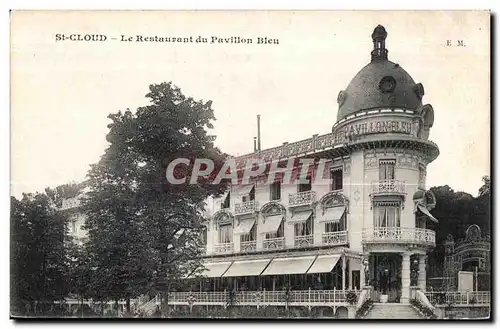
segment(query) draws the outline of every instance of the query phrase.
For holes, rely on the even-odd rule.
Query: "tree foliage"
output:
[[[434,187],[430,188],[436,197],[436,207],[430,212],[439,220],[439,224],[430,224],[430,228],[436,231],[436,247],[434,251],[429,254],[429,265],[433,272],[431,275],[440,276],[445,255],[444,246],[444,242],[450,233],[455,240],[465,237],[466,230],[470,225],[477,224],[485,235],[490,235],[490,224],[491,220],[490,215],[490,180],[488,175],[483,178],[484,185],[479,190],[478,198],[464,192],[456,192],[449,185]]]
[[[89,175],[88,186],[90,190],[84,202],[87,219],[86,228],[89,234],[88,252],[96,274],[92,289],[117,299],[121,298],[130,299],[147,292],[156,293],[161,291],[166,298],[172,283],[199,267],[200,239],[206,197],[213,195],[220,195],[226,186],[211,184],[210,178],[201,178],[194,184],[172,185],[166,178],[166,170],[172,159],[187,158],[191,160],[198,158],[212,159],[219,167],[226,157],[213,144],[215,137],[208,134],[207,129],[213,128],[212,122],[214,118],[210,102],[196,101],[183,95],[180,89],[167,82],[150,86],[150,91],[146,96],[152,104],[138,108],[135,114],[129,110],[110,115],[111,122],[107,139],[110,145],[98,163],[92,166]],[[193,160],[190,165],[177,171],[178,175],[186,176],[189,183]]]
[[[68,292],[67,280],[68,276],[68,250],[71,244],[67,236],[67,218],[65,214],[58,211],[52,199],[46,194],[37,193],[35,194],[24,194],[20,200],[11,196],[11,311],[13,315],[25,315],[43,312],[47,307],[51,307],[53,302],[64,298]]]

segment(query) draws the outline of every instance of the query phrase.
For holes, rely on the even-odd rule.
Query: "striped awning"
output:
[[[224,273],[223,277],[231,277],[252,276],[259,276],[269,263],[270,263],[271,259],[255,259],[257,260],[234,261],[227,271]]]
[[[207,263],[203,265],[205,269],[204,270],[201,274],[201,276],[212,278],[215,277],[221,277],[227,270],[232,263],[233,262],[217,262],[215,263]]]
[[[273,259],[270,264],[266,269],[261,275],[274,275],[297,274],[305,274],[308,270],[313,262],[317,256],[305,256],[303,257],[299,257],[279,258]]]
[[[284,216],[282,214],[278,214],[278,215],[269,216],[265,218],[261,226],[259,223],[259,232],[262,234],[270,233],[274,233],[277,232],[278,228],[279,228]]]
[[[313,264],[308,271],[307,274],[316,273],[326,273],[331,272],[341,257],[341,255],[321,255],[316,258],[316,259]]]
[[[430,213],[426,207],[422,204],[418,204],[417,206],[420,211],[430,219],[434,222],[437,223],[438,223],[438,220],[433,216]]]
[[[339,222],[343,215],[344,215],[346,208],[345,206],[336,206],[338,207],[334,207],[326,208],[322,217],[319,222]]]
[[[233,194],[238,195],[247,195],[251,192],[255,185],[253,184],[247,184],[249,185],[245,185],[237,187],[233,189]]]
[[[235,235],[239,235],[248,234],[251,230],[255,223],[255,218],[249,218],[251,219],[247,219],[239,220],[239,224],[235,227],[233,232]]]
[[[305,210],[307,211],[303,211],[294,213],[293,217],[287,220],[287,223],[292,224],[294,224],[306,221],[310,218],[312,214],[312,210]]]

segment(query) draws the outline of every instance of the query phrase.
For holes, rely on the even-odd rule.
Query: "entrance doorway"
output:
[[[374,301],[381,301],[381,295],[387,296],[382,298],[387,298],[387,302],[399,302],[401,297],[401,274],[402,256],[394,253],[381,253],[379,254],[370,254],[369,264],[370,270],[370,282],[374,289],[373,290],[374,296],[372,296]]]

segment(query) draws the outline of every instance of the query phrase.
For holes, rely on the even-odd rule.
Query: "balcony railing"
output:
[[[239,203],[235,204],[235,215],[241,215],[246,214],[253,213],[258,210],[258,202],[254,200],[246,202],[242,203]]]
[[[418,244],[435,247],[435,232],[432,230],[417,228],[384,227],[383,227],[378,227],[371,229],[363,229],[362,238],[363,243],[402,243],[404,244],[409,243]]]
[[[240,243],[240,251],[243,252],[249,252],[256,251],[256,241],[246,241]]]
[[[289,195],[289,206],[293,207],[294,206],[310,205],[314,202],[316,201],[316,195],[315,191],[304,191],[306,192],[301,192],[290,194]]]
[[[372,182],[372,195],[385,195],[392,194],[405,195],[406,193],[406,185],[405,181],[395,180],[382,180],[378,181]]]
[[[299,248],[302,247],[308,247],[313,245],[313,235],[305,235],[303,236],[295,236],[294,241],[294,246]]]
[[[236,291],[235,297],[235,301],[238,306],[248,305],[257,306],[257,305],[264,306],[316,306],[347,305],[346,296],[348,291],[336,290],[292,290],[287,297],[283,291]],[[193,305],[226,305],[228,300],[228,296],[227,292],[173,292],[169,294],[169,304],[174,305],[188,305],[190,302]],[[354,291],[359,299],[360,291]]]
[[[224,243],[220,244],[216,244],[214,247],[214,253],[217,254],[228,254],[233,253],[233,243]]]
[[[285,237],[281,237],[277,238],[263,239],[263,249],[268,250],[282,249],[285,247],[284,238]]]
[[[344,245],[348,243],[348,232],[346,231],[341,231],[337,232],[333,232],[323,233],[322,238],[322,243],[325,245]]]
[[[435,291],[431,292],[424,292],[429,301],[433,305],[489,305],[491,301],[491,295],[489,291],[463,292],[442,292]]]

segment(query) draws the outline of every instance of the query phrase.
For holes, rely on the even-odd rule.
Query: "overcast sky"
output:
[[[428,166],[427,186],[444,185],[476,195],[483,175],[490,173],[490,55],[489,14],[485,12],[254,12],[131,12],[66,12],[52,13],[18,12],[12,14],[11,182],[13,195],[19,196],[23,192],[41,191],[46,187],[84,179],[90,164],[97,162],[106,147],[107,114],[146,105],[149,84],[170,81],[180,87],[185,95],[204,100],[212,100],[216,118],[215,127],[216,143],[224,152],[239,155],[251,152],[256,131],[256,115],[261,114],[262,149],[330,132],[337,115],[337,95],[369,60],[372,47],[371,34],[376,25],[383,24],[388,33],[389,60],[399,64],[425,88],[424,102],[433,105],[436,120],[429,136],[440,148],[440,157]],[[188,44],[121,42],[110,37],[121,38],[121,34],[134,37],[138,35],[175,37],[204,36],[254,38],[254,44]],[[102,33],[108,35],[108,42],[86,42],[56,41],[56,33]],[[279,45],[257,45],[256,37],[278,38]],[[457,40],[463,40],[465,47],[456,47]]]

